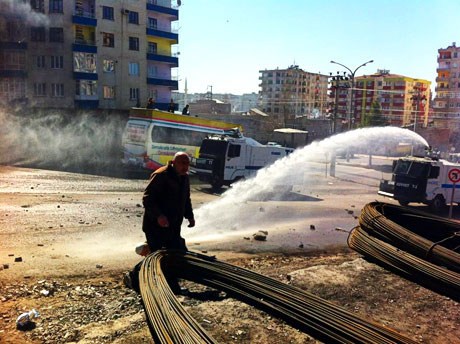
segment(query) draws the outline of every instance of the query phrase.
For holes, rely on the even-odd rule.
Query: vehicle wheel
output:
[[[223,183],[219,180],[214,180],[211,182],[212,190],[215,191],[220,191],[223,185]]]
[[[436,213],[438,213],[442,211],[446,204],[444,197],[441,195],[437,195],[433,200],[430,205],[432,211]]]
[[[404,207],[408,206],[409,202],[404,200],[398,200],[398,203],[402,206],[406,206]]]

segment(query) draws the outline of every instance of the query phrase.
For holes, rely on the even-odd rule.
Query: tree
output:
[[[381,106],[379,102],[375,100],[373,100],[371,104],[370,112],[369,113],[365,115],[364,120],[363,126],[367,127],[370,126],[384,126],[385,124],[385,118],[383,114],[382,115],[382,110]]]

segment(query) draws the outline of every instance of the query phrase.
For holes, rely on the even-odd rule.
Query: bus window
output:
[[[180,145],[195,146],[199,147],[202,141],[207,134],[203,132],[192,131],[166,127],[154,126],[152,133],[151,142],[176,144]]]

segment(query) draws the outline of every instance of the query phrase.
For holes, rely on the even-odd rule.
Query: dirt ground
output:
[[[145,186],[145,180],[129,180],[60,172],[8,167],[2,166],[0,170],[0,343],[152,343],[138,295],[123,285],[121,275],[140,259],[133,252],[134,245],[142,240],[140,194]],[[366,191],[361,195],[353,194],[349,200],[342,199],[340,206],[332,203],[323,208],[327,201],[307,205],[316,209],[316,217],[282,227],[282,219],[278,222],[279,231],[262,243],[244,239],[242,235],[223,244],[189,241],[190,249],[215,254],[218,258],[280,280],[324,298],[350,311],[390,327],[422,343],[460,343],[460,310],[458,302],[433,292],[364,260],[361,256],[345,246],[347,231],[355,222],[361,206],[377,197]],[[186,309],[220,343],[319,343],[314,338],[259,310],[230,298],[224,293],[184,281],[191,294],[178,297]],[[17,330],[15,322],[18,315],[34,308],[41,313],[31,327],[23,331]],[[192,199],[195,207],[219,198],[200,185],[194,185]],[[306,202],[293,201],[289,203],[264,202],[266,209],[285,209],[289,216],[288,208],[301,212]],[[344,211],[344,202],[349,210],[351,199],[356,207],[352,216]],[[261,202],[254,202],[247,206],[261,209]],[[344,232],[335,230],[335,226],[343,223]],[[310,229],[311,222],[316,224],[315,231]]]

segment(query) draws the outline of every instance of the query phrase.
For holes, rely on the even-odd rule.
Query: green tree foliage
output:
[[[382,109],[380,104],[378,101],[374,100],[371,104],[370,112],[369,113],[365,115],[363,126],[367,127],[372,126],[370,127],[379,126],[384,126],[386,123],[384,115],[382,113]]]

